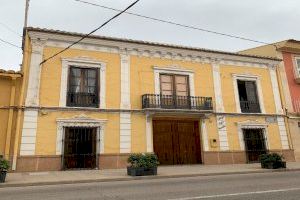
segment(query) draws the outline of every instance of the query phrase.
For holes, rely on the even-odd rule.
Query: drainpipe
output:
[[[284,96],[282,92],[283,90],[282,81],[279,70],[280,70],[279,67],[280,67],[279,65],[276,71],[277,76],[277,80],[278,84],[280,97],[282,104],[282,108],[284,112],[284,119],[286,126],[287,136],[288,134],[289,148],[292,149],[293,149],[293,145],[291,137],[289,125],[288,121],[287,117],[288,119],[288,113],[286,108],[285,107],[286,103],[284,99]]]
[[[16,170],[17,163],[17,159],[19,146],[20,135],[21,129],[21,124],[22,106],[25,90],[25,85],[26,71],[28,69],[24,69],[25,63],[25,62],[28,62],[28,55],[29,49],[28,44],[26,47],[26,41],[27,33],[25,30],[23,35],[24,39],[24,47],[23,54],[22,67],[23,77],[21,83],[20,95],[18,104],[17,108],[18,108],[16,123],[16,129],[14,145],[13,154],[12,170]],[[28,66],[27,63],[26,64],[26,66]]]
[[[10,147],[12,131],[13,119],[14,108],[13,108],[15,101],[16,83],[16,77],[14,76],[13,75],[12,80],[10,96],[9,110],[8,119],[6,135],[5,148],[4,152],[6,160],[7,159],[9,159],[10,153]]]

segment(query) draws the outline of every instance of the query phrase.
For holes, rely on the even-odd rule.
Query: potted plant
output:
[[[262,168],[271,169],[286,168],[286,163],[287,162],[283,161],[283,156],[278,154],[279,153],[268,153],[266,154],[262,154],[260,157],[261,166]]]
[[[7,171],[9,168],[9,164],[8,160],[4,159],[3,156],[0,156],[0,183],[4,183],[6,178]]]
[[[157,175],[157,171],[158,159],[156,155],[152,153],[137,153],[135,154],[130,154],[127,161],[128,161],[129,165],[127,168],[127,174],[133,176],[140,176],[153,175]]]

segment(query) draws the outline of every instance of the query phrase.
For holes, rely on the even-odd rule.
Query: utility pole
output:
[[[25,15],[24,19],[23,32],[22,47],[23,53],[24,55],[24,45],[26,33],[26,30],[28,22],[28,18],[29,4],[30,0],[25,0]]]
[[[26,1],[25,6],[25,12],[24,27],[22,28],[26,28],[27,27],[28,17],[29,4],[30,0],[24,0]]]

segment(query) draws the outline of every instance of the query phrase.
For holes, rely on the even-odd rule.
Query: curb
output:
[[[251,174],[272,173],[300,171],[300,167],[295,169],[275,169],[269,170],[255,171],[233,172],[224,172],[216,173],[198,174],[200,173],[192,174],[184,174],[166,175],[148,176],[132,177],[112,178],[87,179],[85,180],[72,180],[58,181],[42,182],[20,183],[0,183],[0,188],[20,187],[37,186],[56,185],[73,184],[86,183],[107,182],[125,181],[142,180],[152,180],[159,179],[178,178],[182,178],[187,177],[185,178],[194,177],[216,176],[225,175],[238,175]]]

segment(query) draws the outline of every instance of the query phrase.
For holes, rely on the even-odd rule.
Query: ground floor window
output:
[[[257,162],[259,161],[259,157],[261,154],[265,154],[267,151],[266,144],[266,140],[264,134],[264,129],[243,129],[244,140],[245,144],[245,148],[247,159],[247,160],[249,163],[253,162]]]
[[[93,169],[97,167],[97,128],[77,127],[65,127],[65,135],[63,145],[64,145],[63,162],[63,169]]]

